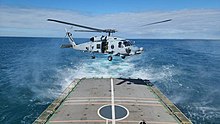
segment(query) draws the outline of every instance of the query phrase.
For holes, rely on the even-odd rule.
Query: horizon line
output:
[[[204,39],[198,38],[125,38],[128,39],[144,39],[149,40],[147,39],[152,40],[220,40],[220,39],[208,38],[202,38]],[[57,38],[62,39],[60,38],[65,39],[69,39],[66,37],[56,37],[50,36],[52,37],[40,36],[0,36],[0,38],[55,38],[59,39]],[[87,38],[83,37],[76,37],[73,39],[90,39],[90,37]],[[116,35],[115,37],[117,37]]]

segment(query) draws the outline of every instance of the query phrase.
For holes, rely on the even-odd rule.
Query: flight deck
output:
[[[62,94],[62,95],[55,100],[34,122],[34,124],[40,124],[44,123],[51,124],[85,124],[83,123],[90,124],[140,124],[144,123],[149,124],[191,124],[192,122],[166,97],[162,93],[159,89],[154,86],[149,80],[136,79],[112,78],[85,78],[81,79],[77,79],[72,82]]]

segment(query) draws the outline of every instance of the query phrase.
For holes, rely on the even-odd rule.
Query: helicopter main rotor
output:
[[[88,29],[90,30],[75,30],[73,31],[80,32],[103,32],[108,33],[109,37],[111,33],[113,33],[118,32],[114,29],[103,29],[95,28],[87,26],[81,25],[75,23],[71,23],[63,21],[52,19],[47,19],[47,21],[51,21],[55,22],[69,25],[83,28]]]
[[[60,23],[69,25],[78,27],[86,29],[90,29],[88,30],[75,30],[73,31],[80,32],[103,32],[108,33],[108,37],[109,36],[113,33],[117,32],[117,30],[113,29],[103,29],[91,27],[83,25],[80,25],[75,23],[71,23],[63,21],[52,19],[47,19],[47,21],[50,21]],[[168,19],[166,20],[160,21],[147,24],[141,26],[147,26],[161,23],[168,22],[168,21],[172,21],[172,19]]]

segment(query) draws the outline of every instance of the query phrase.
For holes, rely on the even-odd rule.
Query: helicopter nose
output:
[[[141,54],[144,50],[142,46],[141,48],[140,48],[137,50],[136,50],[135,54]]]
[[[144,48],[142,47],[141,46],[139,50],[141,51],[144,51]]]

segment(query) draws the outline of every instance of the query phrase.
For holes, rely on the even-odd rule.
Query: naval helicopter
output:
[[[87,30],[73,30],[76,32],[92,32],[107,33],[107,35],[97,36],[91,37],[88,42],[83,43],[79,44],[76,44],[73,37],[71,32],[67,30],[66,31],[66,36],[67,36],[69,40],[69,44],[65,44],[61,45],[61,48],[72,48],[76,50],[80,50],[85,52],[89,52],[92,53],[91,59],[95,59],[95,57],[94,53],[97,53],[108,54],[108,60],[111,61],[113,60],[113,56],[119,56],[123,59],[124,59],[128,56],[131,56],[140,54],[144,51],[143,47],[138,48],[138,47],[133,44],[135,43],[131,41],[126,39],[117,37],[111,36],[112,34],[117,32],[117,30],[113,29],[104,29],[96,28],[92,27],[64,21],[53,19],[47,19],[47,21],[49,21],[64,24],[68,25],[82,28]],[[169,20],[165,20],[147,24],[141,26],[155,25],[153,24],[156,24],[170,21],[173,19],[167,19]]]

